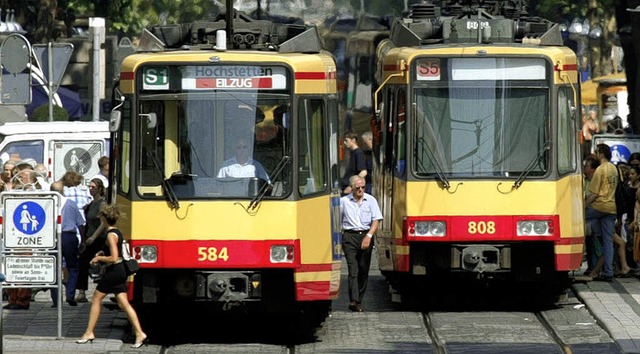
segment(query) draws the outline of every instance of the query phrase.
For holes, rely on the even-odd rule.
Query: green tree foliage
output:
[[[210,0],[69,0],[68,8],[72,8],[77,13],[93,14],[97,17],[103,17],[107,20],[108,32],[113,33],[118,33],[129,36],[138,36],[142,29],[154,25],[165,23],[182,23],[209,19],[217,13],[218,7]]]
[[[612,45],[620,45],[616,39],[616,31],[615,10],[620,0],[583,0],[575,2],[568,0],[538,0],[533,3],[536,13],[540,16],[556,22],[563,23],[568,26],[575,19],[582,21],[587,20],[591,29],[598,26],[602,29],[602,34],[600,38],[593,38],[590,36],[579,36],[573,40],[583,41],[584,54],[587,59],[592,77],[598,77],[604,75],[610,74],[618,64],[612,61]],[[578,45],[578,54],[581,55],[581,49]]]

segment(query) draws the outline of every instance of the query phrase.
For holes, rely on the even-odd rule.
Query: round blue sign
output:
[[[611,162],[615,164],[619,162],[629,163],[628,162],[628,160],[631,154],[631,152],[627,146],[621,144],[619,145],[613,145],[611,148],[611,155],[612,153]]]
[[[28,201],[18,205],[13,215],[13,221],[17,230],[25,234],[30,235],[36,234],[43,228],[46,221],[46,215],[44,209],[38,204],[34,202]]]

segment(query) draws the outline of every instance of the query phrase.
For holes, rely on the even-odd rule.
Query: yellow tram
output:
[[[411,18],[397,20],[389,37],[378,46],[377,79],[381,84],[375,97],[377,107],[374,190],[383,211],[384,222],[376,238],[380,269],[403,296],[416,292],[431,279],[501,280],[529,283],[540,289],[556,291],[565,287],[569,272],[580,268],[583,253],[584,225],[583,195],[579,141],[580,120],[578,106],[580,97],[576,56],[572,50],[563,46],[559,26],[545,20],[527,16],[522,2],[494,2],[482,8],[470,3],[444,2],[440,8],[426,1],[412,6]]]
[[[330,54],[322,51],[315,28],[258,21],[239,14],[229,27],[224,20],[152,28],[144,33],[137,52],[123,59],[117,94],[120,98],[112,117],[115,199],[123,215],[119,223],[141,268],[130,283],[129,297],[137,308],[182,304],[199,305],[222,311],[238,307],[251,311],[280,313],[300,311],[324,319],[339,289],[341,258],[339,223],[339,191],[333,186],[339,175],[337,164],[338,139],[337,132],[338,111],[335,61]]]

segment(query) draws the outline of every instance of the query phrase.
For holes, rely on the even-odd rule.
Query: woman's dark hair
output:
[[[606,144],[602,143],[597,145],[596,150],[598,153],[602,153],[608,161],[609,160],[610,160],[612,156],[610,147]]]
[[[630,155],[628,161],[630,165],[635,165],[631,163],[633,162],[631,161],[638,161],[639,164],[640,162],[640,154],[639,152],[635,152],[631,154]]]
[[[594,154],[591,154],[587,156],[584,161],[584,165],[589,167],[593,169],[596,169],[600,164],[599,160],[597,158]]]
[[[103,181],[99,178],[94,178],[89,182],[95,184],[98,191],[98,195],[103,196],[105,195],[105,189]]]

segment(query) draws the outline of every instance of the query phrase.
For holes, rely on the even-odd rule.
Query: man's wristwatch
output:
[[[374,236],[370,233],[368,233],[365,235],[369,238],[372,238]]]

